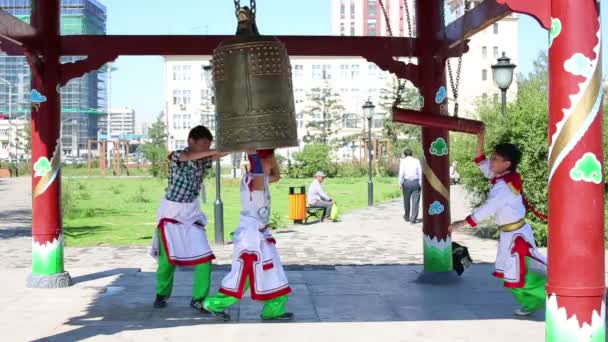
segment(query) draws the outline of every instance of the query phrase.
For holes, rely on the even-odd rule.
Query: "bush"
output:
[[[167,158],[169,153],[165,147],[165,146],[154,145],[152,144],[148,144],[143,146],[143,151],[145,158],[151,162],[151,166],[149,169],[150,174],[154,177],[164,178],[168,176],[169,170],[169,162]]]
[[[272,213],[268,225],[269,228],[273,230],[282,229],[287,227],[287,222],[284,217],[283,217],[276,213]]]
[[[113,185],[110,189],[111,192],[116,195],[120,194],[122,191],[122,190],[119,186],[115,185]]]
[[[366,164],[355,162],[345,162],[337,164],[337,177],[360,177],[366,175],[368,172],[368,167]]]
[[[61,212],[63,217],[68,217],[70,216],[75,204],[74,198],[73,189],[69,184],[64,183],[62,187],[61,196]]]
[[[290,177],[296,178],[301,177],[312,177],[316,171],[323,171],[327,176],[332,177],[336,176],[338,170],[336,166],[332,161],[330,155],[330,147],[322,144],[310,144],[305,146],[302,151],[294,154],[294,164],[291,171]]]
[[[379,160],[380,175],[384,177],[398,177],[399,167],[399,159],[397,158],[388,158],[386,157]]]
[[[146,197],[145,189],[141,184],[136,191],[133,194],[130,199],[130,201],[137,203],[147,203],[151,201]]]

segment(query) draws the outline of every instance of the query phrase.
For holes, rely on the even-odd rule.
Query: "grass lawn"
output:
[[[83,179],[63,179],[64,193],[71,197],[71,210],[63,219],[66,244],[70,246],[117,245],[150,244],[156,221],[156,212],[167,182],[151,178],[83,178]],[[327,179],[324,185],[325,191],[337,200],[341,213],[352,209],[365,207],[367,203],[367,178],[338,178]],[[230,241],[230,234],[236,227],[240,210],[239,189],[239,180],[222,179],[222,198],[224,205],[224,217],[225,241]],[[288,218],[288,195],[290,186],[308,186],[312,179],[290,179],[286,178],[271,186],[273,204],[272,213],[280,215],[285,223],[289,223]],[[400,196],[400,191],[394,178],[384,178],[376,177],[374,181],[374,200],[379,202]],[[209,222],[207,233],[210,241],[214,241],[214,224],[213,205],[215,198],[215,183],[213,179],[206,179],[207,204],[202,205],[203,210],[208,216]]]

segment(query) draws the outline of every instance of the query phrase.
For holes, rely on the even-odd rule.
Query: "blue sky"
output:
[[[107,8],[108,19],[107,28],[109,34],[234,34],[235,24],[233,1],[228,0],[127,0],[100,0]],[[114,65],[119,69],[112,74],[112,107],[128,106],[136,109],[137,121],[152,122],[156,116],[164,107],[164,66],[162,57],[120,57]],[[321,35],[330,34],[330,0],[308,0],[304,1],[282,0],[257,0],[258,26],[262,34]],[[519,35],[520,48],[517,72],[528,73],[532,68],[532,63],[541,49],[547,49],[547,34],[532,18],[522,15],[520,20]],[[608,0],[601,0],[604,9]],[[602,13],[602,19],[606,19],[606,13]],[[248,0],[243,0],[242,4],[248,4]],[[606,71],[606,60],[602,63]]]

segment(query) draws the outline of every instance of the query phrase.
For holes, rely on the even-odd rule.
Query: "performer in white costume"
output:
[[[188,148],[172,152],[169,157],[170,165],[170,172],[167,190],[165,195],[161,201],[157,216],[157,228],[154,234],[151,254],[158,259],[155,308],[164,308],[171,294],[176,266],[194,266],[194,281],[190,306],[206,314],[201,303],[209,293],[211,270],[211,261],[215,258],[207,240],[205,229],[207,222],[206,215],[200,211],[198,196],[200,191],[205,172],[211,165],[212,160],[221,157],[217,152],[209,149],[210,144],[213,138],[211,133],[205,126],[197,126],[190,131],[188,141]]]
[[[536,246],[532,228],[525,220],[526,210],[525,199],[522,193],[522,179],[516,169],[521,157],[521,153],[515,145],[506,143],[496,145],[490,161],[483,155],[484,137],[483,132],[478,136],[477,155],[475,161],[486,178],[490,179],[492,185],[488,199],[470,215],[464,220],[453,223],[449,228],[450,231],[467,226],[475,227],[480,223],[493,216],[500,230],[500,234],[494,276],[503,280],[506,288],[510,289],[517,300],[522,307],[514,312],[517,316],[529,315],[545,305],[546,257],[540,253]]]
[[[228,307],[237,303],[242,297],[246,290],[250,289],[252,299],[264,302],[261,318],[265,320],[289,320],[293,318],[293,314],[286,311],[287,296],[291,291],[276,246],[276,241],[272,236],[268,227],[271,208],[271,196],[268,184],[280,180],[280,171],[272,150],[265,150],[249,154],[250,171],[243,176],[241,183],[240,194],[242,207],[239,224],[233,239],[234,246],[231,271],[224,278],[219,292],[204,300],[204,308],[216,316],[228,321],[230,317],[224,312]]]

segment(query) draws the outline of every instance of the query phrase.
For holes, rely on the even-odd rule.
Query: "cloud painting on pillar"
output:
[[[566,312],[566,308],[558,308],[557,296],[553,295],[547,297],[546,303],[546,341],[550,342],[571,341],[600,342],[605,342],[605,302],[602,302],[602,308],[600,313],[594,310],[592,314],[592,320],[591,325],[584,323],[581,325],[577,317]]]
[[[551,21],[551,28],[549,32],[549,46],[551,46],[553,42],[561,32],[562,28],[561,22],[559,18],[552,18]]]
[[[435,101],[437,104],[441,104],[447,97],[447,90],[445,86],[441,86],[436,93],[435,100]]]
[[[429,151],[431,155],[440,156],[444,156],[448,154],[448,147],[446,142],[445,139],[440,137],[431,143],[431,146]]]
[[[452,242],[450,236],[440,240],[435,237],[431,237],[425,234],[423,238],[424,262],[424,270],[430,272],[450,272],[453,270],[452,259],[452,247],[451,249]]]
[[[602,184],[602,165],[594,154],[590,152],[587,152],[577,161],[575,166],[570,172],[570,176],[574,181],[578,181],[591,182],[597,184]]]
[[[37,111],[39,110],[41,103],[45,102],[47,101],[47,97],[41,94],[38,90],[34,89],[32,89],[31,94],[31,99],[32,107]]]
[[[434,201],[430,206],[428,210],[429,215],[438,215],[444,212],[445,208],[439,201]]]

